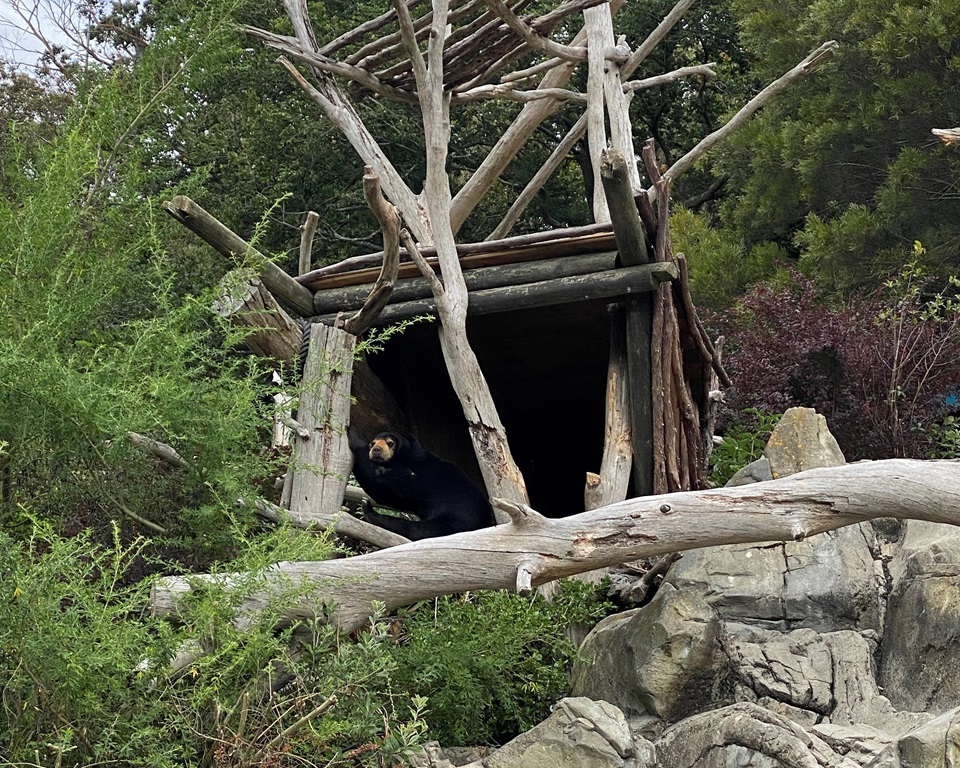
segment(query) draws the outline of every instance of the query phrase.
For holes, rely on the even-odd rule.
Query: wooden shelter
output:
[[[584,479],[587,472],[599,472],[603,454],[605,397],[612,335],[624,336],[624,318],[621,305],[656,290],[659,285],[678,276],[673,264],[664,262],[625,268],[617,266],[616,240],[609,224],[549,232],[457,247],[469,292],[468,333],[492,392],[534,507],[554,516],[584,511]],[[448,380],[434,323],[417,323],[390,340],[381,352],[367,357],[371,367],[398,401],[413,430],[429,449],[473,471],[477,480],[481,479],[458,400]],[[314,305],[319,322],[334,323],[339,313],[359,311],[380,271],[363,266],[376,255],[355,260],[347,272],[340,264],[306,273],[298,281],[314,291]],[[377,324],[384,325],[419,317],[434,319],[436,309],[429,285],[412,263],[403,263],[390,302],[382,311]],[[649,389],[631,395],[649,398]]]
[[[351,457],[341,434],[347,421],[363,431],[400,426],[416,434],[427,447],[474,472],[503,511],[531,502],[555,517],[640,495],[703,487],[712,399],[726,378],[690,298],[684,260],[669,245],[668,202],[671,182],[779,90],[818,66],[836,46],[827,42],[749,102],[727,123],[661,174],[651,141],[637,153],[628,112],[634,91],[685,77],[711,77],[713,64],[688,67],[636,82],[630,76],[694,1],[683,0],[636,46],[614,34],[613,16],[626,0],[565,0],[547,13],[529,14],[530,0],[393,0],[391,10],[328,42],[318,41],[303,0],[283,0],[293,34],[248,28],[248,34],[282,53],[279,62],[366,162],[365,195],[383,230],[385,251],[310,271],[311,219],[304,223],[299,277],[289,278],[191,201],[178,197],[166,210],[224,252],[255,259],[262,282],[220,304],[226,315],[261,328],[250,341],[268,355],[289,357],[296,326],[286,311],[347,334],[313,333],[306,372],[336,371],[316,407],[317,425],[305,425],[295,449],[295,478],[312,473],[323,490],[295,483],[290,507],[300,518],[333,519],[342,499]],[[483,243],[457,243],[457,231],[540,123],[558,108],[578,104],[584,112]],[[508,238],[520,213],[579,141],[587,140],[593,173],[593,226]],[[401,177],[359,116],[351,100],[371,96],[418,106],[423,119],[426,177],[419,194]],[[450,110],[465,102],[494,98],[521,102],[517,116],[473,174],[454,193],[446,167],[452,145]],[[438,322],[411,326],[355,370],[343,371],[357,337],[371,328],[427,314]],[[585,92],[569,87],[571,76],[580,67],[586,70]],[[346,406],[342,393],[352,383],[355,406]]]

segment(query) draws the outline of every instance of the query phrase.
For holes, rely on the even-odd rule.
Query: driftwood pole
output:
[[[310,587],[310,593],[285,610],[284,619],[291,622],[324,614],[322,606],[336,604],[330,619],[349,631],[365,623],[378,600],[390,609],[439,595],[483,589],[527,590],[555,579],[645,557],[722,544],[796,540],[877,517],[891,517],[960,525],[960,461],[885,460],[810,470],[778,480],[733,488],[686,492],[632,499],[566,518],[550,520],[525,507],[503,503],[513,522],[509,525],[427,540],[356,557],[322,562],[281,563],[262,576],[264,589],[246,598],[239,610],[240,617],[258,612],[276,594],[290,588]],[[153,595],[153,610],[160,615],[176,614],[179,597],[189,592],[196,580],[215,579],[229,586],[237,576],[170,577],[157,583]]]
[[[350,419],[350,394],[356,337],[344,331],[316,324],[312,330],[301,386],[297,416],[298,422],[307,430],[307,436],[294,436],[294,451],[288,471],[292,473],[290,514],[299,520],[331,523],[340,510],[348,477],[352,466],[352,455],[348,444],[347,429]]]
[[[633,474],[635,495],[648,495],[654,492],[653,473],[653,401],[663,393],[653,391],[651,368],[653,300],[651,292],[638,297],[627,306],[623,314],[626,331],[626,343],[621,353],[612,347],[612,353],[625,354],[625,366],[630,394],[629,407],[633,455]],[[650,248],[636,205],[632,180],[633,172],[624,155],[615,149],[603,153],[600,174],[623,267],[635,267],[650,263]]]

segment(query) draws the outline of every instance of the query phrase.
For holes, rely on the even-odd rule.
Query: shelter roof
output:
[[[502,74],[519,63],[539,56],[544,67],[528,73],[514,73],[503,79],[518,85],[528,85],[542,69],[558,63],[555,57],[586,60],[586,48],[568,46],[550,39],[552,34],[563,35],[558,29],[564,20],[607,0],[567,0],[546,13],[531,12],[532,0],[452,0],[447,20],[450,30],[444,48],[445,89],[452,92],[455,101],[492,95],[474,89],[499,81]],[[295,38],[255,28],[247,28],[248,33],[304,63],[351,80],[351,88],[368,91],[393,100],[416,102],[416,85],[410,58],[401,39],[397,12],[392,9],[317,47],[316,51],[308,50]],[[405,4],[412,19],[417,41],[422,49],[430,33],[433,15],[430,3],[422,0],[407,0]],[[498,84],[497,89],[509,91],[514,85]]]

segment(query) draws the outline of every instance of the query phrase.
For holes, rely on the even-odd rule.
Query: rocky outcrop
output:
[[[891,563],[891,590],[883,636],[881,663],[881,682],[897,707],[941,713],[960,705],[960,532],[948,527],[910,520],[903,527],[902,545],[895,548]]]
[[[572,694],[614,702],[629,715],[651,714],[666,721],[674,721],[714,706],[716,702],[733,702],[732,691],[726,672],[729,661],[723,651],[723,624],[711,606],[700,595],[683,593],[666,584],[648,606],[606,618],[597,625],[581,646],[582,656],[590,661],[575,667],[571,683]]]
[[[917,521],[890,524],[881,520],[801,540],[767,545],[718,547],[686,553],[671,569],[656,596],[646,606],[605,618],[586,637],[571,680],[572,698],[562,700],[547,720],[493,753],[468,765],[482,768],[960,768],[960,530]],[[764,458],[737,475],[740,484],[844,462],[823,418],[808,409],[790,409],[771,436]],[[433,768],[451,768],[439,758]]]
[[[546,766],[557,768],[647,768],[653,750],[645,743],[635,744],[623,711],[607,702],[583,698],[567,698],[560,701],[548,719],[513,740],[482,762],[485,768],[542,768]]]

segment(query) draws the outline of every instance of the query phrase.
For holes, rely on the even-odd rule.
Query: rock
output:
[[[903,736],[898,743],[901,768],[955,768],[960,765],[960,707],[947,712]]]
[[[783,415],[771,434],[764,452],[764,457],[769,461],[771,474],[774,479],[787,476],[813,468],[839,466],[847,463],[837,442],[827,427],[826,419],[811,408],[790,408]]]
[[[904,546],[891,564],[893,587],[888,603],[882,647],[881,682],[894,704],[903,709],[924,710],[939,714],[955,706],[960,699],[960,536],[951,527],[932,524],[915,526],[905,526]]]
[[[403,763],[411,768],[482,768],[480,758],[490,753],[489,747],[453,747],[441,748],[437,741],[428,741],[423,744],[421,751],[408,755]]]
[[[732,702],[732,688],[726,671],[727,659],[722,649],[722,626],[716,614],[706,602],[693,593],[682,593],[665,584],[649,605],[602,620],[581,645],[582,661],[575,664],[570,687],[573,694],[613,702],[629,715],[650,714],[668,721],[673,721],[725,701]]]
[[[745,466],[735,473],[726,483],[726,487],[734,487],[757,482],[762,482],[774,479],[773,478],[769,460],[765,457],[761,458]]]
[[[862,766],[870,765],[874,768],[879,768],[879,761],[884,760],[886,765],[892,768],[891,761],[895,759],[896,752],[893,738],[888,734],[866,725],[837,725],[823,722],[808,729],[814,734],[819,737],[836,752],[852,759]]]
[[[804,627],[822,631],[880,629],[879,594],[871,551],[872,531],[867,523],[813,536],[801,541],[760,545],[737,545],[717,547],[687,553],[670,570],[665,581],[682,591],[701,593],[723,620],[749,623],[782,631]]]
[[[668,728],[656,743],[657,768],[800,768],[804,766],[830,766],[834,768],[858,768],[856,763],[834,751],[826,742],[787,719],[753,704],[741,703],[690,717]]]
[[[666,580],[682,591],[694,590],[704,595],[723,620],[752,623],[783,632],[802,627],[823,631],[880,629],[880,601],[872,551],[877,547],[870,524],[861,524],[814,536],[799,542],[715,547],[686,554],[670,571]],[[773,477],[782,477],[802,470],[845,464],[841,450],[827,428],[825,419],[810,408],[789,408],[773,432],[764,453]]]
[[[618,768],[653,768],[644,755],[638,753],[622,710],[606,702],[576,697],[561,700],[548,719],[509,742],[483,761],[485,768]]]
[[[882,746],[930,719],[930,714],[897,711],[886,697],[881,695],[873,672],[874,641],[850,630],[822,634],[806,629],[784,634],[743,625],[727,625],[727,648],[739,682],[737,697],[742,701],[745,697],[744,690],[751,691],[759,703],[807,728],[811,728],[818,723],[839,726],[863,726],[886,735]]]

